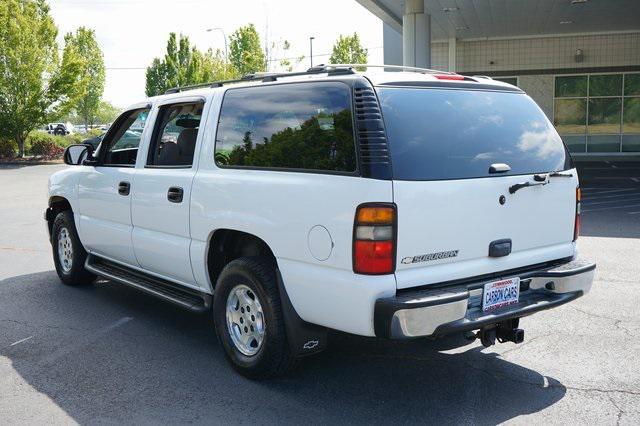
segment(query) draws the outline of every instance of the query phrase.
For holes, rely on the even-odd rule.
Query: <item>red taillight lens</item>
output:
[[[353,260],[353,268],[355,273],[366,274],[388,274],[394,272],[395,248],[396,210],[394,205],[388,204],[366,204],[358,207],[354,223]]]
[[[434,77],[440,80],[464,80],[464,76],[463,75],[455,74],[435,74]]]
[[[576,206],[574,226],[574,234],[573,241],[576,241],[579,237],[581,225],[581,191],[579,187],[576,190]]]
[[[394,245],[392,241],[366,241],[356,240],[354,247],[355,252],[354,261],[354,269],[356,273],[375,274],[385,274],[393,272],[393,253]]]

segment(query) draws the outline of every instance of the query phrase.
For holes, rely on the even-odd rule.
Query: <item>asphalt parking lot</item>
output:
[[[640,163],[618,162],[580,164],[584,195],[582,236],[579,241],[580,255],[598,262],[595,284],[590,294],[574,303],[524,319],[520,324],[526,331],[525,343],[516,345],[509,343],[484,349],[477,341],[458,348],[459,338],[394,343],[333,333],[328,351],[307,360],[290,376],[269,382],[251,382],[235,374],[227,364],[213,334],[208,317],[191,314],[113,283],[102,281],[84,289],[61,286],[53,269],[42,213],[46,205],[46,177],[63,166],[0,167],[3,198],[0,204],[0,423],[104,423],[108,424],[205,423],[336,423],[438,423],[492,424],[505,422],[520,424],[640,424],[640,313]]]

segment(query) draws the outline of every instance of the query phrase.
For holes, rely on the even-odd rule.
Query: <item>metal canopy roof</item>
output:
[[[447,0],[425,0],[425,12],[431,15],[432,39],[442,39],[454,37],[461,39],[497,37],[512,37],[534,35],[640,30],[640,0]],[[402,32],[402,19],[405,0],[356,0],[362,5],[399,32]]]

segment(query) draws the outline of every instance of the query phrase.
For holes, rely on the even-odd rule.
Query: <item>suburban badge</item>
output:
[[[401,264],[410,264],[414,263],[445,259],[450,258],[457,257],[459,250],[452,250],[450,251],[446,251],[415,256],[411,257],[406,257],[401,260]]]

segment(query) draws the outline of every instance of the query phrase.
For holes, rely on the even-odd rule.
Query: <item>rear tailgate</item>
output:
[[[398,289],[477,276],[527,266],[571,256],[574,252],[573,237],[578,179],[565,147],[548,119],[532,100],[522,92],[486,90],[384,87],[378,90],[392,158],[394,201],[397,206],[397,247],[396,276]],[[511,240],[512,248],[509,254],[499,257],[489,256],[490,244],[499,240]],[[530,184],[511,193],[510,189],[518,184]],[[550,172],[562,172],[554,177]]]
[[[576,173],[572,170],[573,178],[551,178],[549,184],[522,189],[511,195],[508,190],[509,186],[526,181],[533,181],[531,176],[510,176],[449,181],[416,182],[394,181],[394,200],[398,207],[398,228],[396,276],[398,289],[476,276],[516,268],[571,256],[574,249],[572,242],[575,212],[575,193],[577,182]],[[509,238],[512,242],[512,253],[503,257],[488,257],[490,242]],[[506,199],[505,205],[500,204],[499,199],[503,194]]]

